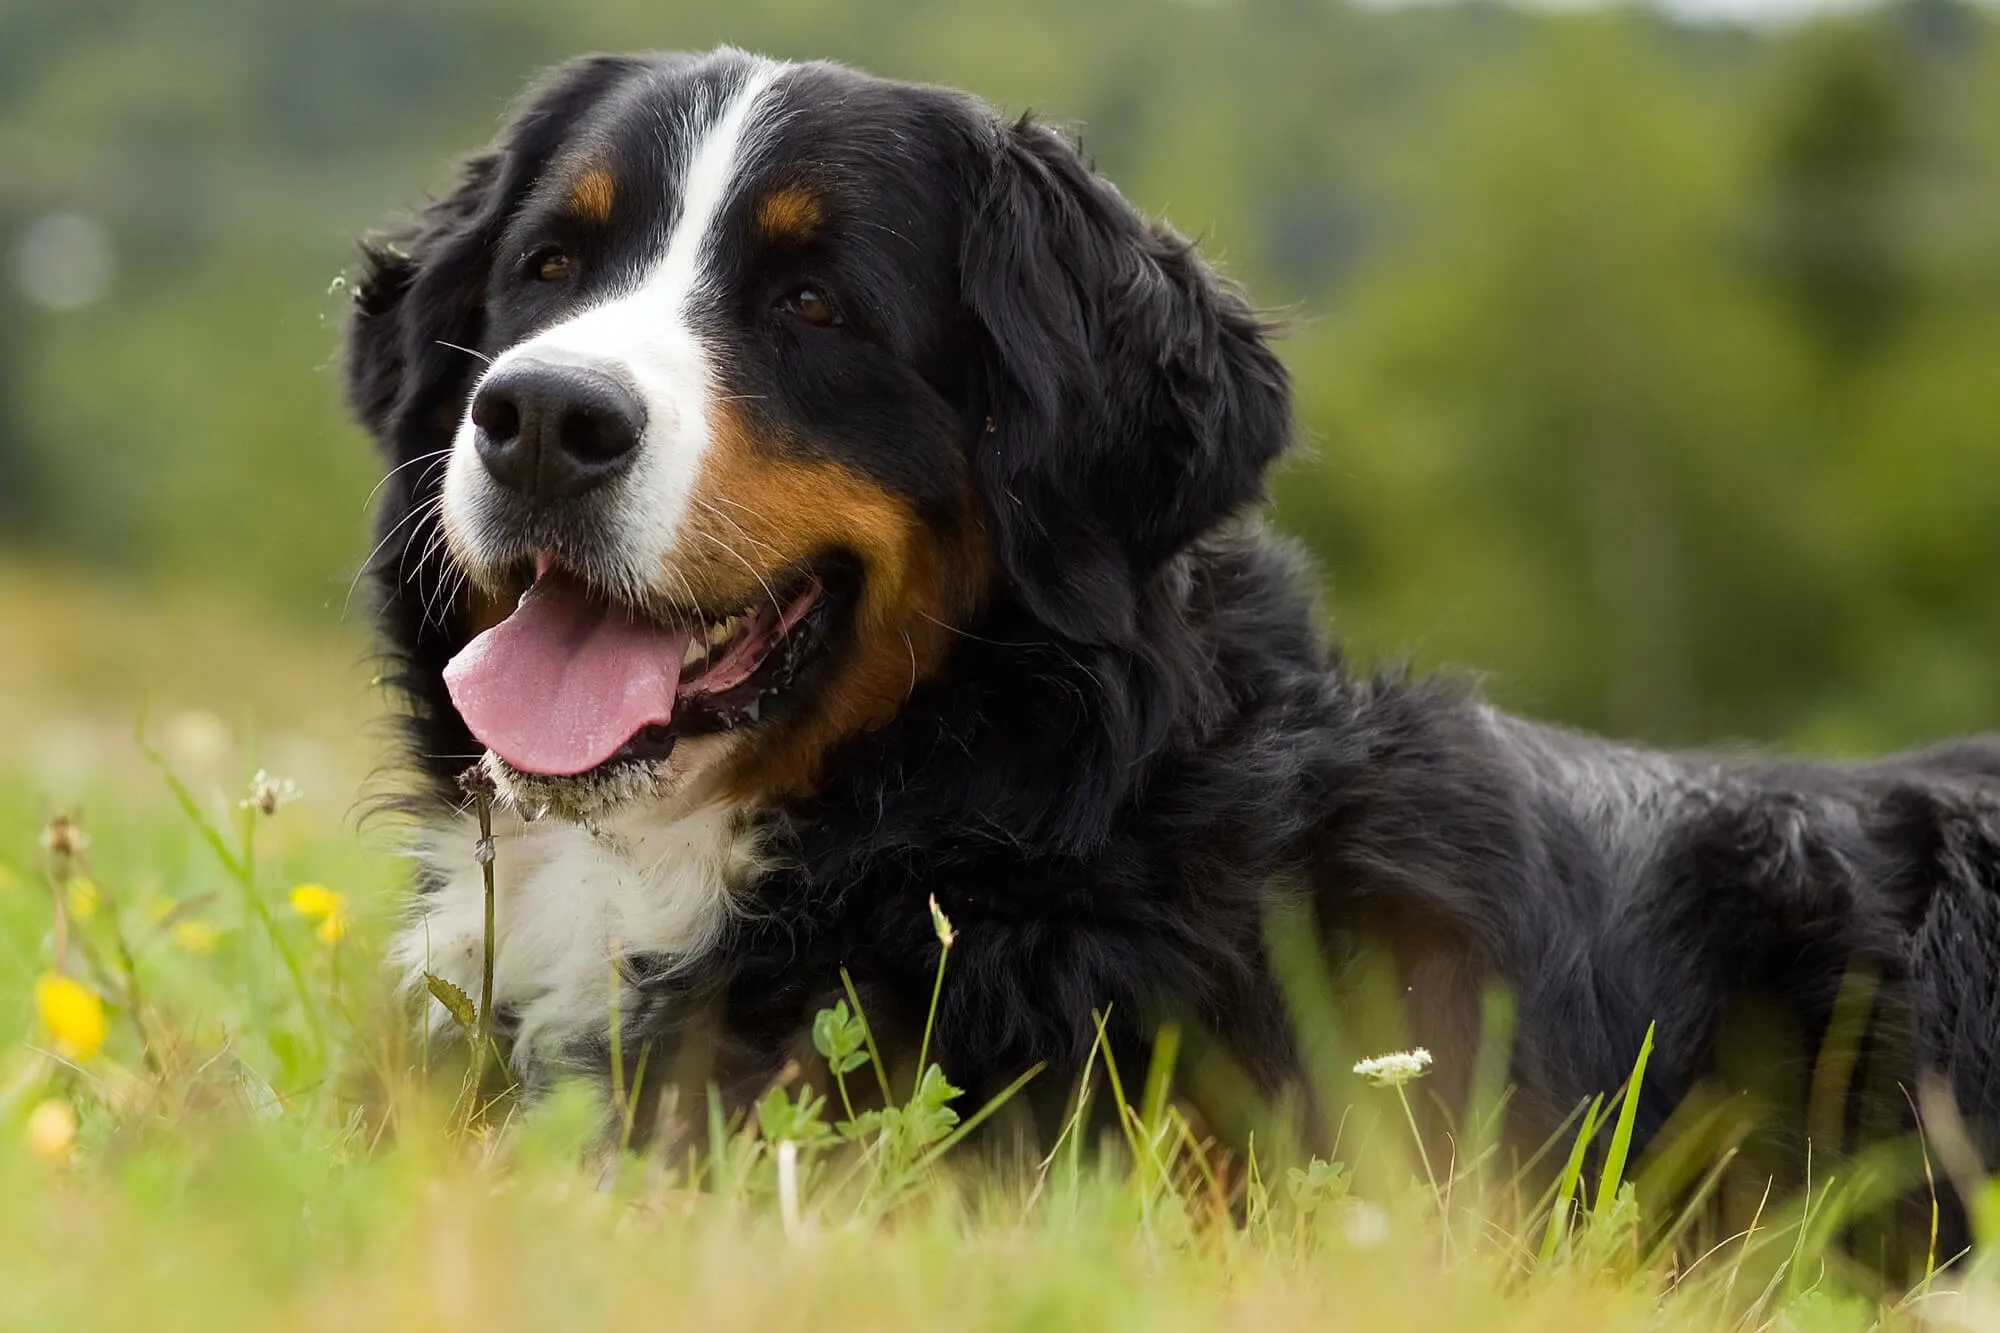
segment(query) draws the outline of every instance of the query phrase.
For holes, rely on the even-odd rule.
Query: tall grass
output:
[[[1488,1052],[1475,1112],[1435,1155],[1416,1134],[1419,1120],[1440,1114],[1420,1060],[1370,1066],[1380,1078],[1329,1083],[1332,1155],[1315,1159],[1253,1135],[1248,1152],[1223,1148],[1175,1097],[1183,1041],[1164,1030],[1144,1069],[1122,1068],[1102,1033],[1057,1138],[1028,1156],[983,1150],[977,1130],[1042,1070],[976,1106],[924,1052],[912,1083],[895,1087],[855,994],[820,1015],[811,1033],[832,1085],[782,1078],[752,1108],[682,1108],[707,1127],[692,1150],[669,1157],[627,1149],[645,1072],[618,1053],[610,1099],[578,1085],[525,1105],[427,1046],[375,963],[403,883],[402,865],[341,822],[348,803],[265,776],[204,790],[143,744],[130,761],[156,772],[150,796],[121,779],[85,809],[50,811],[20,775],[0,770],[0,1005],[19,1034],[0,1075],[0,1326],[69,1329],[311,1327],[507,1328],[857,1326],[1161,1330],[1209,1328],[1857,1329],[1951,1323],[2000,1328],[1976,1255],[1951,1278],[1891,1291],[1840,1257],[1848,1225],[1884,1193],[1857,1174],[1826,1173],[1789,1197],[1775,1187],[1746,1226],[1712,1237],[1701,1225],[1730,1145],[1680,1163],[1681,1188],[1649,1192],[1645,1175],[1673,1154],[1631,1152],[1651,1033],[1627,1082],[1584,1105],[1538,1155],[1503,1154],[1504,1056]],[[431,995],[479,1045],[490,999],[434,987]],[[933,908],[941,989],[960,931]],[[1489,1005],[1489,1044],[1505,1042],[1506,1007]],[[1975,1214],[1994,1216],[1995,1195],[1974,1178]],[[1939,1171],[1967,1170],[1945,1145]]]

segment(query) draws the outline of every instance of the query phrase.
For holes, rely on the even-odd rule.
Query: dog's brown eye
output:
[[[551,247],[538,253],[530,262],[538,280],[553,283],[567,280],[571,273],[571,261],[568,255],[560,249]]]
[[[793,291],[785,298],[783,305],[787,312],[816,327],[827,327],[843,323],[842,318],[830,300],[822,290],[811,285],[805,285]]]

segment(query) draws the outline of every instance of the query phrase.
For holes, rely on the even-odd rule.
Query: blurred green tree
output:
[[[1775,113],[1766,186],[1770,216],[1762,265],[1796,308],[1807,332],[1836,377],[1888,339],[1913,298],[1906,247],[1908,190],[1917,143],[1913,81],[1920,73],[1898,15],[1884,13],[1815,24],[1802,33],[1786,56],[1782,97]]]
[[[669,11],[641,0],[314,0],[109,0],[58,6],[0,0],[0,212],[9,246],[23,221],[70,210],[102,222],[117,248],[117,274],[100,301],[58,311],[0,294],[0,504],[13,541],[121,578],[207,582],[296,616],[335,616],[363,551],[374,460],[338,408],[336,276],[352,262],[352,236],[449,182],[451,160],[485,141],[532,70],[583,49],[735,44],[959,85],[1070,124],[1134,203],[1175,223],[1284,318],[1308,449],[1278,479],[1279,520],[1319,555],[1341,632],[1361,660],[1478,666],[1501,701],[1556,718],[1666,741],[1781,735],[1825,749],[1866,748],[1989,723],[2000,710],[2000,396],[1988,387],[2000,355],[2000,20],[1967,0],[1901,0],[1869,14],[1756,30],[1677,25],[1641,9],[1562,15],[1481,3],[1369,7],[1305,0],[1106,0],[1083,8],[1050,0],[689,0]]]

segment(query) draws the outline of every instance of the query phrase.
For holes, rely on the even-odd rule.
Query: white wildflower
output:
[[[1353,1072],[1380,1087],[1398,1087],[1422,1075],[1432,1063],[1432,1056],[1427,1049],[1419,1047],[1406,1051],[1394,1052],[1363,1060],[1353,1065]]]
[[[274,815],[278,809],[301,799],[303,794],[291,779],[274,777],[261,767],[254,775],[249,786],[249,795],[239,803],[240,808],[256,810],[265,815]]]
[[[1342,1219],[1342,1237],[1351,1249],[1366,1250],[1377,1248],[1387,1239],[1389,1228],[1388,1215],[1380,1206],[1363,1200],[1350,1200]]]

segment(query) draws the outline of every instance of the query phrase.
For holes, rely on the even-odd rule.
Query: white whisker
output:
[[[405,469],[427,461],[449,456],[453,447],[448,445],[443,449],[420,454],[390,469],[375,485],[364,500],[362,511],[366,512],[382,489],[392,478]],[[425,474],[420,475],[418,484],[419,488],[429,473],[428,468]]]
[[[690,496],[693,501],[723,521],[728,523],[745,540],[767,552],[775,552],[775,548],[748,533],[741,525],[713,505],[697,496]],[[745,509],[746,513],[753,512]]]
[[[344,622],[351,607],[352,596],[362,578],[369,570],[375,560],[403,527],[415,520],[420,521],[426,512],[441,505],[441,496],[415,505],[386,532],[359,564],[344,597],[341,618]]]
[[[436,339],[436,344],[447,348],[465,353],[478,359],[489,366],[493,364],[493,358],[475,350],[441,339]]]
[[[763,589],[774,610],[782,619],[783,607],[772,588],[755,566],[726,542],[696,526],[693,530],[720,547],[743,565],[753,576]]]

